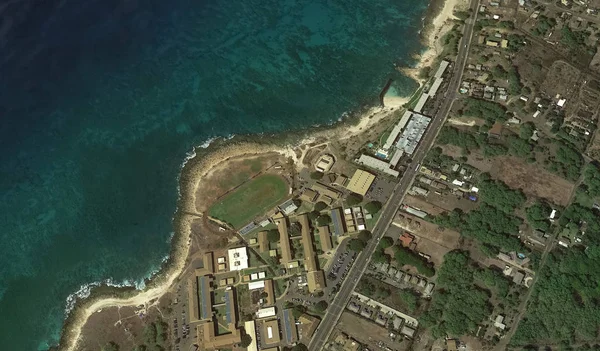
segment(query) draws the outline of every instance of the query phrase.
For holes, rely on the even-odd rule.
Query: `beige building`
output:
[[[271,319],[273,320],[264,321],[262,324],[262,342],[267,345],[271,345],[278,344],[281,340],[279,327],[278,323],[278,319]]]
[[[280,218],[275,221],[278,227],[278,230],[280,234],[281,258],[281,263],[286,264],[293,260],[292,259],[291,250],[290,239],[288,231],[288,227],[286,218]]]
[[[205,350],[217,350],[225,347],[229,347],[241,342],[241,334],[239,330],[234,326],[230,326],[231,333],[219,335],[217,335],[216,327],[214,321],[209,321],[197,327],[197,342],[203,344]]]
[[[358,169],[354,174],[351,179],[347,186],[347,189],[359,195],[364,196],[368,191],[375,179],[375,175],[360,169]]]
[[[320,242],[322,251],[325,252],[329,251],[333,248],[332,241],[330,233],[329,226],[322,226],[318,228]]]
[[[267,295],[266,300],[266,304],[267,306],[271,306],[275,304],[275,300],[274,283],[272,279],[269,279],[264,281],[265,286],[264,290]]]
[[[322,154],[318,160],[315,165],[315,169],[319,171],[324,173],[329,171],[335,162],[335,160],[333,156],[329,154]]]
[[[264,252],[269,251],[270,247],[268,239],[268,232],[266,231],[260,231],[258,234],[258,240],[259,248],[259,252]]]
[[[313,203],[316,202],[319,195],[317,192],[311,189],[305,189],[301,195],[299,196],[300,200],[309,202]]]
[[[313,190],[322,195],[325,195],[333,199],[337,199],[341,197],[341,192],[338,191],[324,184],[317,182],[312,186]]]
[[[312,271],[307,273],[307,277],[308,289],[310,293],[321,291],[326,287],[326,285],[324,273],[321,269],[317,271]]]

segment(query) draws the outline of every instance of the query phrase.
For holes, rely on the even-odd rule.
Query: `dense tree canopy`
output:
[[[267,232],[267,240],[270,242],[278,242],[280,239],[280,234],[278,230],[276,229],[272,229]]]
[[[317,219],[317,224],[320,226],[324,226],[329,225],[332,221],[330,216],[328,215],[322,214],[324,215],[320,215]]]
[[[354,206],[359,204],[363,201],[363,197],[361,195],[353,193],[351,193],[346,197],[346,201],[349,206]]]
[[[563,341],[574,342],[597,340],[600,327],[600,291],[597,286],[600,279],[600,246],[594,245],[584,249],[572,248],[563,252],[556,252],[551,253],[544,267],[541,271],[528,307],[526,316],[521,322],[511,342],[518,345],[540,342],[558,342]]]
[[[526,199],[525,195],[519,190],[510,189],[505,183],[495,180],[482,181],[480,185],[480,199],[485,203],[508,213],[513,213],[514,211],[522,206]]]
[[[549,230],[551,224],[549,219],[552,209],[549,204],[543,201],[537,201],[536,203],[526,209],[527,220],[532,227],[540,230],[545,232]]]
[[[474,117],[481,118],[493,123],[497,121],[502,122],[506,121],[506,108],[500,104],[490,101],[470,97],[465,100],[464,114],[468,116]]]
[[[388,236],[383,236],[385,237],[382,237],[379,243],[379,247],[383,249],[390,247],[394,244],[394,240],[393,238]]]
[[[479,148],[479,144],[477,140],[473,134],[466,132],[460,130],[454,127],[443,127],[438,136],[436,141],[440,144],[444,145],[448,144],[458,146],[467,150],[474,150]]]
[[[394,246],[394,258],[398,266],[409,265],[414,267],[422,274],[428,277],[435,275],[435,271],[432,264],[428,262],[414,251],[404,247],[400,246]]]
[[[375,214],[379,212],[381,210],[382,206],[381,202],[377,201],[371,201],[364,206],[367,212],[372,213],[370,214]]]
[[[325,202],[319,201],[314,206],[314,211],[319,211],[319,212],[327,208],[327,204]]]
[[[596,197],[600,195],[600,168],[596,164],[590,163],[585,167],[584,174],[584,184],[587,192],[591,197]]]
[[[355,252],[359,252],[363,250],[365,247],[366,246],[365,243],[358,239],[354,238],[348,242],[348,245],[349,249]]]
[[[474,283],[475,267],[466,253],[453,251],[444,256],[444,261],[439,271],[437,283],[439,289],[433,296],[429,310],[422,316],[421,320],[425,326],[431,327],[435,338],[447,335],[458,336],[476,332],[478,325],[492,312],[488,300],[489,296],[486,291],[478,288]]]
[[[466,213],[456,210],[436,216],[434,222],[443,227],[456,229],[464,236],[473,238],[488,246],[488,251],[501,249],[504,251],[517,251],[523,247],[521,241],[515,236],[518,232],[518,227],[521,223],[520,219],[486,204],[482,204],[480,208]]]

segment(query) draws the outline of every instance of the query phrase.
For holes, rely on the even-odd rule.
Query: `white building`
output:
[[[256,313],[256,317],[259,319],[271,317],[276,316],[275,307],[266,307],[268,308],[263,308],[258,310]]]
[[[249,261],[247,249],[246,247],[238,247],[240,248],[229,249],[228,251],[229,265],[230,271],[237,271],[249,268]]]

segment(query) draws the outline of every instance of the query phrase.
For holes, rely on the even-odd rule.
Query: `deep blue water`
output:
[[[427,0],[246,0],[242,1],[188,0],[16,0],[0,2],[0,344],[5,351],[38,350],[58,341],[68,296],[85,284],[111,278],[116,282],[138,282],[158,267],[168,251],[177,196],[177,176],[187,151],[214,136],[282,131],[335,121],[346,111],[377,101],[377,94],[390,76],[397,79],[396,87],[407,95],[416,85],[393,71],[393,63],[411,64],[411,55],[420,49],[418,35]]]

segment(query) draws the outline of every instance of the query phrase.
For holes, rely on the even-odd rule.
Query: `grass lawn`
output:
[[[264,174],[241,185],[241,186],[225,196],[215,203],[209,208],[209,215],[213,217],[228,223],[237,229],[245,225],[257,216],[266,212],[280,203],[288,194],[288,186],[284,179],[276,175]]]

